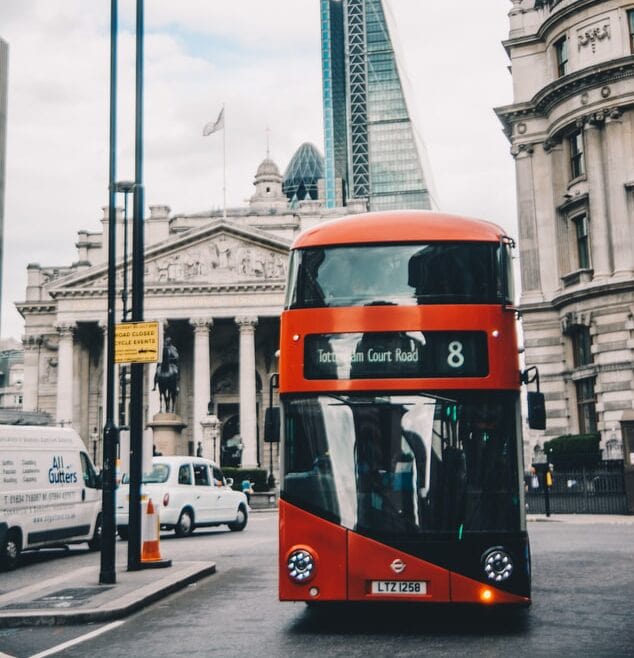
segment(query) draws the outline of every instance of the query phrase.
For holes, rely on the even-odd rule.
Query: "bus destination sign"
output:
[[[489,375],[486,332],[480,331],[408,331],[404,332],[388,332],[316,334],[306,336],[304,348],[304,375],[306,379],[348,379],[478,377]]]

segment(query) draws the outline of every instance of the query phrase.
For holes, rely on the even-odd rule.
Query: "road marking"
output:
[[[17,658],[13,656],[5,653],[0,652],[0,658]]]
[[[113,622],[93,631],[41,652],[30,656],[30,658],[44,658],[98,636],[115,628],[125,623],[125,620],[119,620]]]

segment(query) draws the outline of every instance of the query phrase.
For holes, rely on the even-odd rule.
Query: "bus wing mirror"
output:
[[[530,429],[542,430],[546,429],[546,420],[545,399],[544,394],[538,391],[530,391],[527,393],[528,413],[528,424]]]
[[[520,373],[520,382],[526,384],[536,382],[537,391],[529,391],[527,394],[528,418],[528,424],[530,429],[535,429],[542,430],[546,429],[546,419],[545,398],[544,394],[540,392],[539,377],[539,373],[536,366],[531,366]]]
[[[265,415],[264,438],[264,443],[279,443],[280,439],[280,407],[272,407],[266,408]]]

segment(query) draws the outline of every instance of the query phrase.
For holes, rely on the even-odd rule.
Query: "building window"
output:
[[[585,214],[574,217],[572,221],[575,227],[577,264],[577,269],[590,269],[589,244],[589,236],[588,219],[586,214]]]
[[[567,38],[564,36],[555,43],[554,46],[556,55],[557,71],[558,77],[562,77],[568,73],[568,61],[567,42]]]
[[[634,10],[630,10],[627,12],[628,20],[629,33],[630,45],[630,49],[631,53],[634,53]]]
[[[573,179],[585,175],[584,145],[583,140],[583,134],[581,130],[578,130],[569,137],[571,171],[571,178]]]
[[[597,432],[596,402],[594,388],[594,377],[590,378],[582,379],[575,382],[577,401],[577,407],[579,427],[579,433],[583,434]]]
[[[593,359],[592,355],[591,346],[592,342],[589,327],[581,325],[576,325],[570,330],[570,335],[572,343],[573,353],[573,364],[575,368],[581,367],[592,363]]]

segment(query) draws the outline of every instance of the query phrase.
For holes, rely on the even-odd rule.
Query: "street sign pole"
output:
[[[106,372],[106,421],[104,429],[102,483],[102,540],[99,582],[103,584],[116,583],[115,550],[116,530],[115,523],[116,454],[119,435],[119,430],[114,420],[114,322],[116,291],[115,248],[116,243],[115,190],[116,156],[116,144],[117,28],[118,17],[117,0],[111,0],[110,100],[109,198],[108,247],[107,340],[107,352],[105,356]]]
[[[143,222],[144,202],[143,173],[143,65],[144,5],[143,0],[137,0],[136,7],[136,88],[135,111],[135,173],[132,260],[132,321],[142,321],[144,305],[144,230]],[[131,367],[130,450],[129,523],[128,554],[128,571],[141,570],[141,493],[143,438],[143,416],[144,364],[134,362]]]

